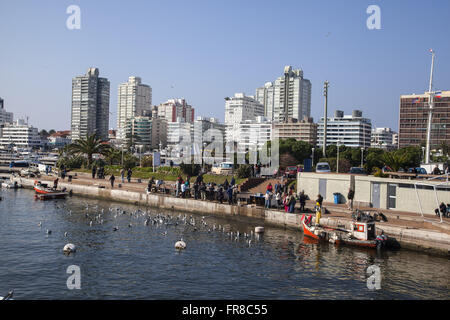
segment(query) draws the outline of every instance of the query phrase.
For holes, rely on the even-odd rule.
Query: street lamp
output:
[[[364,151],[364,147],[361,147],[361,168],[363,168],[363,163]]]
[[[339,152],[340,140],[338,140],[337,143],[337,167],[336,172],[339,173]]]
[[[312,151],[312,156],[311,154],[312,162],[312,167],[314,167],[314,152],[315,148],[313,146]]]
[[[205,163],[204,158],[204,154],[205,148],[207,144],[208,143],[204,142],[201,144],[203,145],[202,154],[202,172],[205,172],[204,165],[204,161]]]

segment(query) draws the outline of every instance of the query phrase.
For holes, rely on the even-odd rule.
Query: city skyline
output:
[[[445,14],[450,6],[446,1],[439,2],[440,11],[423,3],[401,1],[394,3],[378,2],[381,12],[381,30],[369,30],[366,26],[368,1],[353,1],[343,4],[322,1],[317,4],[287,1],[257,9],[253,1],[235,6],[233,2],[221,3],[194,2],[188,5],[180,2],[170,6],[158,3],[152,4],[136,1],[134,8],[125,8],[115,3],[78,1],[81,11],[81,30],[67,30],[65,23],[69,15],[65,13],[70,1],[60,3],[30,3],[25,13],[16,3],[1,3],[0,8],[0,31],[4,44],[0,61],[0,95],[4,100],[9,112],[13,112],[16,118],[28,116],[33,125],[43,129],[63,130],[70,128],[71,79],[91,67],[100,68],[102,75],[111,82],[110,117],[110,128],[115,128],[117,120],[117,87],[131,76],[139,76],[153,88],[153,104],[157,105],[172,98],[184,98],[192,104],[198,115],[224,120],[223,98],[239,92],[254,96],[255,88],[280,76],[280,70],[288,64],[302,69],[312,82],[311,115],[316,123],[323,114],[322,81],[330,80],[329,110],[342,110],[347,113],[354,109],[361,109],[367,117],[372,119],[374,127],[390,127],[398,132],[398,116],[400,95],[415,93],[420,94],[427,90],[430,62],[429,48],[436,50],[435,89],[445,90],[449,79],[449,44],[445,42]],[[291,29],[286,31],[277,23],[283,20],[286,6],[299,14],[286,22]],[[223,18],[234,13],[234,24],[229,26]],[[160,24],[168,14],[172,19],[172,24]],[[319,9],[325,3],[330,8],[327,12]],[[117,44],[117,37],[125,37],[121,44]],[[279,50],[288,41],[288,50]],[[420,18],[432,14],[434,20]],[[96,50],[86,49],[95,42]],[[137,35],[126,37],[132,30]]]

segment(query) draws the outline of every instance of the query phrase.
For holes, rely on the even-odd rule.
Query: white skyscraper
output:
[[[127,121],[128,121],[135,117],[145,116],[150,115],[152,98],[152,89],[149,85],[141,84],[141,77],[129,77],[128,82],[120,84],[118,90],[118,103],[117,126],[118,134],[117,132],[118,139],[125,140],[126,138],[126,133]]]
[[[268,119],[277,122],[286,122],[290,119],[295,119],[300,120],[306,117],[310,117],[311,107],[311,82],[308,80],[303,78],[303,71],[300,69],[293,70],[291,66],[286,66],[284,69],[284,74],[273,82],[268,82],[262,87],[256,89],[256,99],[264,105],[265,115]]]
[[[225,119],[226,141],[239,141],[238,132],[238,128],[240,123],[247,120],[255,120],[259,116],[264,116],[264,106],[253,98],[252,96],[247,96],[243,93],[236,93],[234,97],[226,98],[225,107]]]

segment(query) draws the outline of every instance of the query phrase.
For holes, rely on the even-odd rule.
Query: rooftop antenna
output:
[[[433,74],[434,66],[435,52],[431,49],[429,50],[432,55],[432,59],[430,76],[429,89],[427,93],[429,96],[428,102],[429,106],[429,111],[427,129],[426,150],[425,158],[425,162],[427,165],[430,161],[430,151],[431,135],[431,131],[432,115],[434,104],[434,93],[432,90]]]

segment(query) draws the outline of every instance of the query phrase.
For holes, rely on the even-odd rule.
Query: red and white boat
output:
[[[34,189],[36,193],[35,198],[43,200],[50,199],[60,198],[64,198],[66,197],[68,193],[60,190],[56,190],[48,187],[48,185],[40,182],[41,181],[35,181],[34,185]]]
[[[375,222],[371,221],[369,222],[353,221],[351,225],[351,230],[346,230],[334,228],[330,228],[321,226],[313,226],[311,214],[308,218],[303,214],[302,219],[303,232],[305,236],[318,240],[327,241],[337,245],[342,244],[350,245],[369,248],[382,248],[386,246],[388,238],[383,235],[376,236]]]

